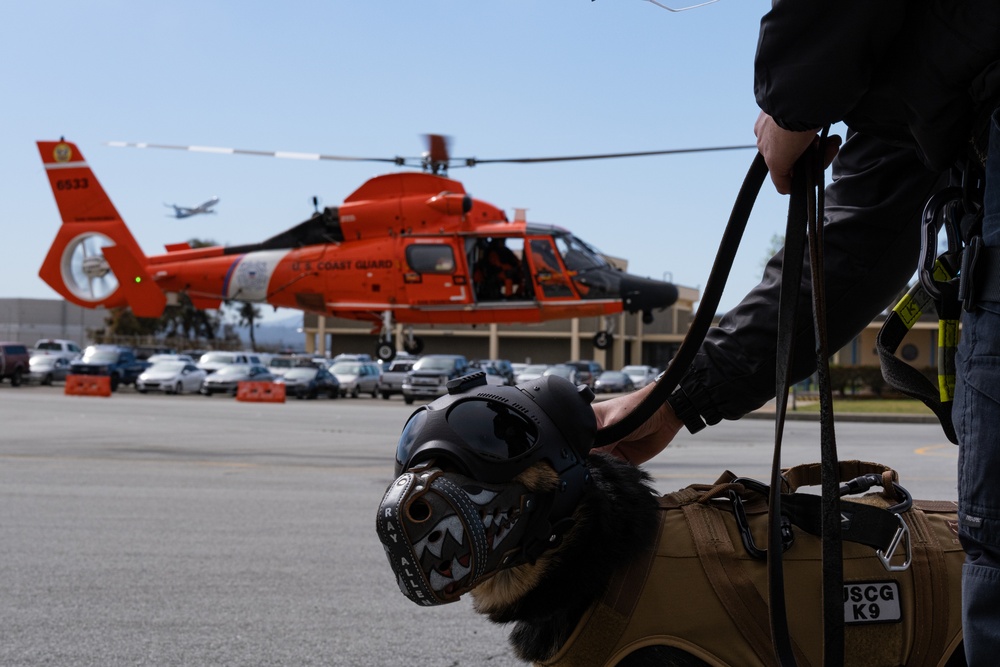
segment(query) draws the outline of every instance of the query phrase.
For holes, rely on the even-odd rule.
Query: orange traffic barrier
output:
[[[112,393],[110,376],[82,375],[71,375],[66,376],[64,391],[65,395],[95,396],[110,397]]]
[[[243,381],[238,383],[237,400],[249,402],[265,402],[284,403],[286,398],[285,384],[281,383],[277,383],[256,381]]]

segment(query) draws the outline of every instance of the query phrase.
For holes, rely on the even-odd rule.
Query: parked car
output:
[[[27,347],[21,343],[7,342],[0,342],[0,382],[4,379],[10,379],[12,386],[19,386],[24,378],[28,375],[30,367],[30,356]]]
[[[388,399],[395,394],[402,394],[402,387],[408,373],[416,362],[416,358],[405,358],[401,359],[397,356],[383,368],[379,383],[379,393],[383,399]]]
[[[496,368],[492,366],[488,366],[478,369],[470,369],[471,371],[480,370],[485,372],[487,384],[493,386],[511,386],[506,377],[502,376]]]
[[[636,389],[641,388],[654,381],[660,370],[648,365],[627,365],[622,368],[622,372],[626,374],[631,378]]]
[[[564,378],[576,384],[583,384],[579,379],[579,372],[576,367],[568,364],[557,364],[547,367],[542,376],[556,375]]]
[[[356,398],[362,393],[367,393],[376,398],[378,394],[381,370],[376,362],[368,361],[342,360],[344,361],[335,361],[330,365],[329,369],[340,383],[341,396],[349,396]]]
[[[307,366],[298,366],[285,369],[285,373],[275,378],[275,384],[285,384],[286,396],[294,396],[299,399],[314,399],[321,395],[325,395],[332,399],[337,398],[340,394],[340,384],[335,375],[325,369],[316,367],[311,364]]]
[[[152,363],[150,360],[153,356],[164,354],[173,354],[177,351],[170,347],[158,345],[138,345],[133,348],[133,350],[138,360],[145,361]]]
[[[227,365],[234,364],[251,364],[264,365],[258,355],[254,353],[226,351],[210,351],[203,354],[198,361],[196,365],[210,373],[218,370]]]
[[[33,354],[29,360],[29,377],[31,381],[44,385],[50,385],[56,381],[63,382],[70,371],[71,361],[66,357],[48,354]]]
[[[192,360],[163,360],[154,363],[139,375],[136,381],[136,389],[141,393],[146,393],[150,391],[161,391],[167,394],[198,393],[208,374],[205,370],[198,368]]]
[[[55,339],[48,338],[37,340],[32,351],[32,356],[40,354],[62,357],[68,359],[73,359],[81,355],[82,351],[80,347],[75,341],[64,339]]]
[[[70,374],[83,375],[102,375],[110,377],[111,390],[116,391],[120,385],[134,384],[137,378],[149,366],[146,362],[138,360],[131,348],[114,345],[101,344],[88,346],[81,357],[71,362]]]
[[[462,355],[436,354],[429,354],[419,358],[407,376],[402,389],[404,400],[407,404],[411,404],[417,399],[433,399],[447,394],[447,382],[470,372],[470,367],[466,358]]]
[[[327,364],[318,365],[313,363],[312,357],[299,355],[274,355],[269,361],[267,365],[269,371],[276,376],[282,376],[289,370],[293,368],[314,368],[319,367],[326,368]]]
[[[575,361],[569,361],[564,363],[572,366],[577,369],[577,377],[576,382],[579,384],[585,384],[593,388],[597,377],[604,371],[603,367],[595,361],[589,360],[577,360]]]
[[[146,361],[151,365],[164,361],[180,361],[196,364],[196,358],[189,354],[183,353],[157,353],[147,358]]]
[[[360,353],[356,354],[348,353],[340,353],[333,357],[333,362],[342,361],[373,361],[371,355],[366,353]]]
[[[518,384],[540,378],[549,367],[549,364],[531,364],[525,365],[522,370],[515,375],[515,383]]]
[[[491,368],[494,376],[498,376],[503,378],[506,385],[515,385],[515,373],[510,361],[503,359],[484,359],[470,362],[470,367],[487,370],[489,376]]]
[[[594,393],[620,393],[633,391],[635,388],[634,384],[630,376],[622,371],[606,370],[601,373],[595,381],[593,389]]]
[[[239,383],[247,381],[273,382],[275,378],[264,366],[258,363],[233,363],[224,366],[218,370],[211,373],[206,377],[201,386],[200,393],[207,396],[211,396],[217,393],[225,393],[233,396],[237,396]]]

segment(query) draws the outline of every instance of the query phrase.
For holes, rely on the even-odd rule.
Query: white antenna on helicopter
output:
[[[717,0],[708,0],[702,3],[680,8],[672,8],[654,0],[644,0],[670,12],[680,12],[705,6],[719,1]]]

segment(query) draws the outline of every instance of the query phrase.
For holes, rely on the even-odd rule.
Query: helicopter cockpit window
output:
[[[456,264],[453,251],[451,245],[435,244],[413,244],[406,248],[406,260],[411,269],[419,273],[428,273],[449,274],[455,272]]]
[[[547,298],[574,296],[572,290],[568,284],[568,278],[564,273],[557,258],[556,251],[549,238],[530,239],[529,246],[535,281],[540,288],[543,296]]]
[[[598,251],[574,236],[568,234],[555,237],[557,246],[569,271],[583,272],[589,269],[606,267],[608,264]]]

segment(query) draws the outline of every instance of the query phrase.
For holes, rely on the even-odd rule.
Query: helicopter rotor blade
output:
[[[444,135],[430,134],[424,136],[429,149],[421,158],[396,156],[391,158],[365,157],[283,151],[268,151],[207,146],[158,144],[137,142],[109,141],[104,143],[113,147],[144,148],[183,150],[194,152],[236,155],[248,155],[302,160],[331,161],[375,162],[392,164],[396,166],[418,168],[435,173],[446,173],[449,168],[462,167],[472,167],[482,164],[525,164],[592,160],[738,150],[756,149],[756,145],[738,145],[669,149],[664,150],[563,156],[483,159],[474,157],[462,158],[451,158],[449,151],[450,138]]]
[[[183,150],[194,152],[239,155],[247,155],[304,160],[357,161],[390,163],[402,166],[416,158],[405,158],[401,157],[387,158],[344,156],[316,153],[310,153],[283,151],[268,151],[207,146],[183,145],[171,145],[137,142],[109,141],[105,145],[115,147],[144,148]]]
[[[595,154],[583,155],[546,157],[490,159],[464,158],[463,165],[471,167],[479,164],[500,163],[509,163],[524,164],[553,162],[576,161],[664,155],[735,150],[756,149],[757,145],[732,145],[728,146],[703,147],[620,153]]]

